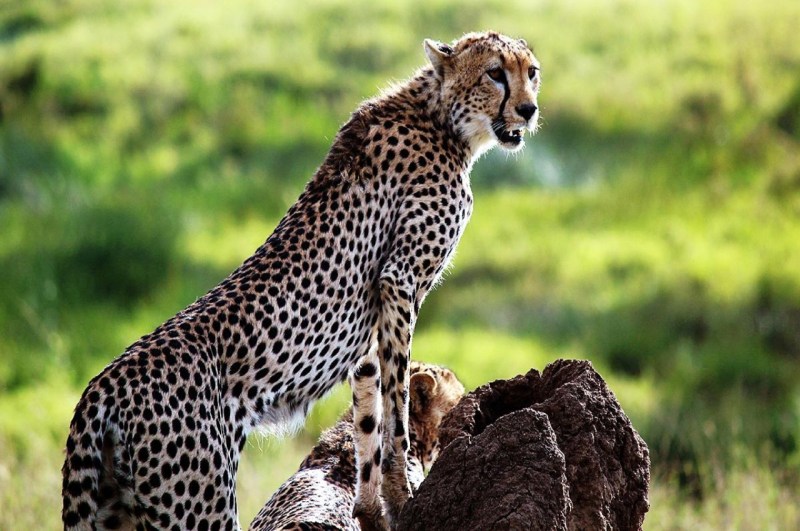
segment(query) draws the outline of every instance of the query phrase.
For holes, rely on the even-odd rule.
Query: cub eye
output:
[[[539,70],[536,66],[532,66],[528,68],[528,74],[530,80],[534,79],[536,75]]]
[[[487,75],[493,80],[497,82],[505,82],[505,74],[502,68],[494,68],[487,71]]]

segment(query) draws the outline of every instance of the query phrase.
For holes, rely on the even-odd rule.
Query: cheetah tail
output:
[[[108,424],[105,407],[92,400],[86,392],[76,407],[66,444],[66,456],[62,471],[62,496],[63,500],[62,519],[65,530],[86,531],[97,529],[96,521],[100,496],[100,485],[104,470],[108,464],[110,438],[106,436]],[[113,458],[113,447],[110,454]]]

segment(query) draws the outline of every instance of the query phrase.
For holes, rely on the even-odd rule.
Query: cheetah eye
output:
[[[539,70],[540,69],[534,66],[530,66],[528,70],[528,73],[529,79],[533,80],[536,76]]]
[[[499,68],[494,68],[487,71],[487,75],[494,81],[504,83],[506,78],[505,73],[503,69],[498,67]]]

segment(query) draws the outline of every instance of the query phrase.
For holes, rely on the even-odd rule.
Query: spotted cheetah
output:
[[[300,466],[299,470],[282,485],[261,510],[250,526],[250,531],[264,531],[298,529],[333,529],[347,531],[360,531],[361,527],[353,515],[356,482],[357,478],[355,459],[353,417],[351,408],[335,426],[323,434],[318,444]],[[412,361],[410,365],[409,395],[409,436],[411,442],[407,459],[409,480],[415,488],[423,481],[424,473],[439,454],[438,427],[442,419],[464,394],[464,387],[450,370],[444,368]]]
[[[470,216],[473,203],[469,175],[474,160],[495,144],[512,151],[521,148],[525,130],[534,131],[538,122],[539,63],[524,42],[491,32],[469,34],[449,45],[427,39],[423,45],[430,63],[407,81],[362,104],[339,131],[328,154],[300,196],[262,246],[218,286],[134,344],[90,381],[75,409],[67,440],[62,487],[64,528],[238,529],[235,488],[239,457],[248,433],[260,426],[273,431],[303,419],[312,403],[350,375],[353,388],[356,460],[359,471],[354,510],[363,526],[390,528],[412,491],[407,477],[409,357],[411,338],[420,306],[449,263]]]

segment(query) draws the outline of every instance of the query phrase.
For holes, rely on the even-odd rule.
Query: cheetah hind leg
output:
[[[134,516],[134,499],[132,487],[132,479],[120,463],[130,461],[124,453],[124,448],[119,442],[117,431],[111,430],[104,435],[101,455],[103,467],[99,479],[99,492],[98,509],[96,517],[97,523],[97,529],[115,529],[121,531],[134,531],[136,524],[136,520]]]
[[[351,375],[350,380],[353,396],[353,421],[355,437],[357,484],[353,515],[359,521],[362,531],[385,531],[389,529],[384,515],[379,493],[381,485],[381,475],[380,471],[382,438],[381,433],[382,407],[380,397],[381,383],[379,365],[377,354],[377,342],[373,342],[373,346]]]

